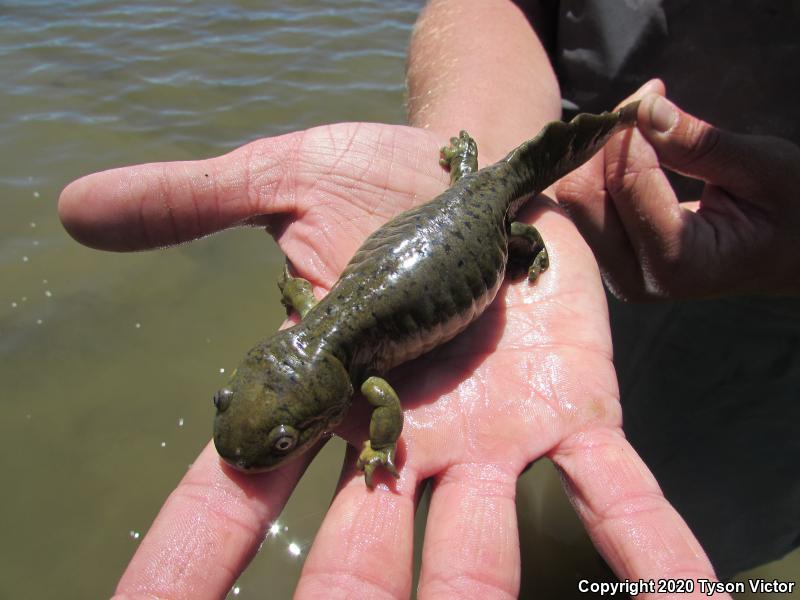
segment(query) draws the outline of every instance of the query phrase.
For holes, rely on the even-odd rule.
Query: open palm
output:
[[[421,482],[434,479],[419,590],[419,597],[515,597],[519,586],[519,549],[514,498],[516,479],[528,463],[547,455],[563,472],[568,491],[594,542],[621,578],[714,577],[710,565],[688,528],[662,496],[657,484],[623,436],[604,295],[595,261],[574,227],[557,209],[522,213],[521,220],[535,218],[551,253],[551,267],[534,286],[522,281],[505,285],[482,318],[451,342],[387,375],[404,404],[405,425],[398,452],[399,481],[382,479],[372,492],[354,470],[356,449],[366,437],[367,408],[358,400],[340,432],[350,443],[339,488],[308,557],[297,590],[297,597],[408,598],[411,588],[413,514]],[[178,243],[242,223],[266,225],[299,274],[314,284],[317,295],[324,295],[365,237],[395,214],[431,198],[445,189],[447,176],[436,163],[442,138],[420,129],[374,124],[339,124],[257,141],[219,158],[202,161],[145,165],[95,174],[74,182],[63,191],[59,208],[64,225],[81,242],[104,249],[130,250]],[[166,503],[119,584],[118,593],[174,598],[222,598],[249,561],[314,453],[267,474],[245,475],[229,470],[208,446]]]

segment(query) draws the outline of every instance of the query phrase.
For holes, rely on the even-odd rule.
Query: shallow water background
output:
[[[54,207],[64,184],[88,172],[132,163],[202,158],[222,153],[253,139],[343,119],[403,123],[404,62],[408,36],[422,1],[240,1],[222,6],[209,0],[160,2],[0,1],[0,380],[3,389],[0,446],[4,484],[0,500],[0,598],[95,598],[108,596],[162,503],[211,434],[211,396],[249,345],[279,325],[283,317],[275,284],[283,260],[272,241],[259,229],[237,230],[164,251],[123,255],[90,251],[71,240],[61,228]],[[537,463],[521,489],[521,524],[526,527],[524,593],[569,596],[578,577],[605,577],[549,466]],[[231,598],[289,597],[338,475],[342,442],[333,442],[316,460],[253,563],[231,592]]]

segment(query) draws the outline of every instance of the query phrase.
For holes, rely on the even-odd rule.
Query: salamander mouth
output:
[[[252,465],[247,459],[241,458],[231,458],[223,456],[219,456],[222,458],[226,465],[240,472],[251,474],[266,472],[277,468],[281,464],[267,465],[268,466],[260,465]]]
[[[245,460],[232,460],[227,458],[223,459],[227,465],[239,471],[244,472],[252,472],[252,469]]]
[[[269,470],[269,468],[259,467],[254,467],[250,465],[244,460],[234,460],[224,459],[227,465],[241,472],[250,473],[254,473],[263,472]]]

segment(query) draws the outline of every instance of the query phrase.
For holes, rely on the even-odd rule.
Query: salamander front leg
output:
[[[450,138],[450,146],[442,147],[440,151],[441,155],[439,162],[441,166],[450,172],[450,183],[452,185],[462,177],[478,170],[477,153],[477,146],[474,140],[466,131],[462,130],[458,137],[454,137]]]
[[[374,407],[370,423],[370,439],[366,441],[356,464],[356,468],[364,472],[366,485],[370,488],[374,487],[373,480],[373,473],[378,466],[382,465],[395,477],[399,476],[395,464],[396,443],[402,431],[403,425],[403,415],[399,399],[396,393],[388,383],[380,377],[373,376],[365,380],[361,387],[361,392]]]
[[[549,255],[543,240],[537,229],[531,225],[520,222],[513,222],[510,226],[509,249],[510,253],[523,256],[527,260],[532,261],[527,264],[528,279],[532,282],[535,282],[540,274],[549,268]]]
[[[317,302],[316,298],[313,294],[311,283],[305,279],[290,276],[288,269],[288,264],[285,264],[283,273],[281,278],[278,282],[278,286],[281,292],[281,303],[287,308],[287,315],[293,310],[297,311],[302,319]]]

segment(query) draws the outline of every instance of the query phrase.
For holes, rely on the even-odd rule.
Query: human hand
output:
[[[638,113],[638,129],[618,134],[593,161],[561,180],[554,190],[559,203],[566,208],[596,254],[609,287],[622,299],[639,300],[720,296],[742,294],[793,295],[800,293],[800,204],[795,200],[800,180],[800,147],[778,137],[733,134],[688,115],[665,98],[663,83],[652,80],[632,98],[642,98]],[[706,182],[699,201],[680,203],[661,166]]]
[[[297,589],[297,597],[408,597],[411,591],[413,515],[421,484],[430,477],[433,484],[419,589],[419,597],[515,597],[520,575],[514,484],[527,463],[547,455],[562,471],[570,495],[595,544],[621,579],[699,576],[714,579],[711,567],[687,526],[663,497],[656,482],[623,436],[605,304],[596,263],[571,222],[556,210],[527,210],[519,220],[535,220],[551,252],[551,267],[534,286],[524,281],[506,285],[481,319],[456,339],[387,376],[403,401],[405,424],[398,457],[399,481],[369,491],[354,466],[369,416],[359,400],[339,433],[350,443],[336,495],[307,558]],[[58,205],[64,225],[76,239],[91,246],[115,250],[151,248],[178,243],[242,223],[266,224],[299,274],[313,283],[318,296],[326,292],[364,238],[394,214],[433,197],[445,188],[448,176],[436,164],[442,137],[420,129],[372,124],[339,124],[254,142],[222,157],[203,161],[144,165],[90,175],[66,187]],[[223,597],[249,562],[315,452],[266,474],[247,475],[230,470],[208,445],[166,502],[118,585],[118,595],[198,599]]]

